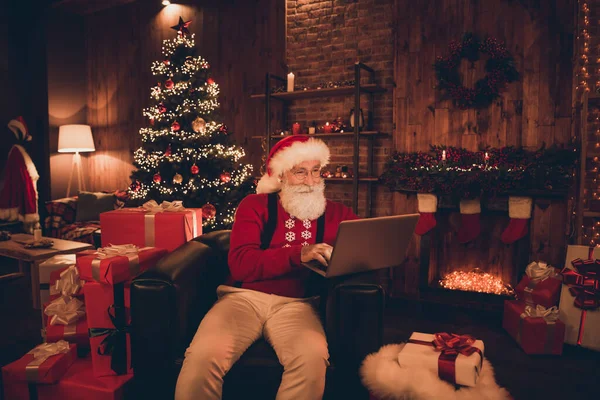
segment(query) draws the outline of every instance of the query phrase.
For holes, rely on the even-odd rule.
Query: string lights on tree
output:
[[[143,115],[148,118],[149,126],[139,129],[143,145],[134,152],[134,164],[137,170],[132,173],[132,183],[129,189],[132,201],[142,203],[148,200],[164,201],[183,200],[184,207],[203,209],[203,224],[205,231],[227,228],[231,226],[237,205],[241,199],[254,190],[252,166],[241,162],[245,154],[244,149],[229,143],[230,134],[226,126],[217,119],[219,86],[210,75],[210,65],[205,59],[195,54],[194,35],[189,32],[190,21],[184,21],[180,18],[178,24],[171,28],[177,31],[177,38],[163,41],[163,60],[152,62],[151,69],[157,83],[149,89],[151,104],[143,110]]]

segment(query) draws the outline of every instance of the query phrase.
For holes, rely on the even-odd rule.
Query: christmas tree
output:
[[[177,38],[164,40],[162,50],[165,60],[152,62],[152,74],[157,78],[157,85],[151,88],[152,105],[142,111],[149,120],[149,127],[141,128],[142,146],[134,152],[134,165],[137,169],[131,175],[132,182],[129,192],[132,203],[139,204],[149,200],[166,201],[182,200],[185,207],[192,208],[202,207],[204,232],[231,227],[236,207],[242,198],[255,189],[252,174],[252,166],[239,161],[246,155],[243,149],[229,143],[229,133],[225,124],[219,122],[217,115],[219,87],[210,76],[210,66],[206,60],[196,54],[194,35],[188,32],[190,21],[184,22],[180,17],[179,24],[173,27],[177,32]]]

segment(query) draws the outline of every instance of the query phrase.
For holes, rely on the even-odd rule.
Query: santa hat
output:
[[[285,172],[290,170],[296,165],[305,161],[318,160],[322,167],[329,163],[330,153],[329,149],[323,141],[306,135],[293,135],[281,140],[272,147],[266,162],[267,173],[262,176],[257,185],[257,194],[278,192],[281,188],[280,176]]]
[[[29,133],[27,126],[22,116],[20,116],[15,119],[11,120],[8,124],[8,128],[13,132],[16,138],[20,141],[31,141],[32,137]]]

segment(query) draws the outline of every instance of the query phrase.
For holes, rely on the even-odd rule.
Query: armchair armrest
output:
[[[135,373],[146,377],[157,376],[167,369],[171,369],[176,359],[182,356],[194,335],[201,320],[216,300],[216,287],[225,280],[227,269],[218,268],[223,263],[222,256],[214,242],[226,235],[228,240],[228,232],[219,231],[201,236],[183,245],[160,260],[155,267],[145,272],[133,280],[131,287],[132,354]]]
[[[376,351],[383,345],[383,323],[385,304],[385,270],[379,270],[348,276],[332,282],[326,305],[326,317],[325,321],[331,357],[336,364],[353,369],[358,367],[366,355]]]

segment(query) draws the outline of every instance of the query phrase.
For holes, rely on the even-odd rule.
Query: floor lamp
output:
[[[72,183],[74,170],[77,169],[78,191],[86,190],[82,179],[82,169],[80,152],[91,152],[95,151],[94,143],[91,128],[89,125],[63,125],[59,127],[58,148],[58,153],[74,153],[72,161],[72,165],[69,178],[66,197],[69,197]]]

